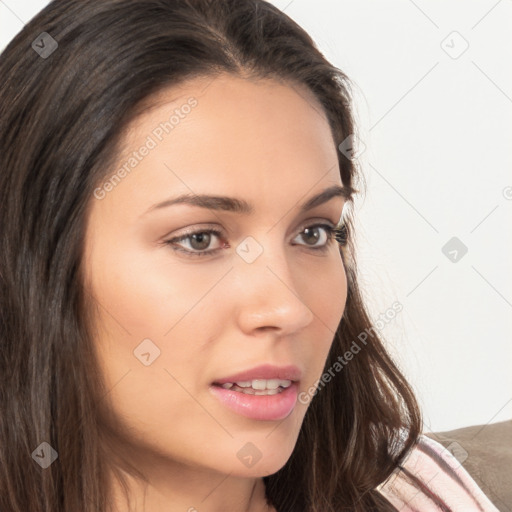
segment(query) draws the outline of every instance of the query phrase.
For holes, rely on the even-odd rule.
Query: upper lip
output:
[[[297,381],[301,379],[301,371],[296,365],[277,366],[269,364],[264,364],[248,370],[219,379],[214,381],[213,384],[219,384],[230,383],[260,379],[264,380],[275,379]]]

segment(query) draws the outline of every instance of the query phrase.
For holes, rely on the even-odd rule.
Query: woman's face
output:
[[[335,194],[303,211],[300,206],[330,187],[341,185],[335,142],[322,109],[309,91],[269,80],[254,81],[222,75],[214,79],[196,79],[159,95],[158,105],[138,118],[127,133],[125,150],[92,199],[86,239],[86,286],[97,307],[97,335],[95,341],[107,384],[109,405],[124,427],[118,438],[126,457],[131,457],[139,467],[151,470],[162,464],[180,471],[198,469],[247,477],[264,476],[278,471],[292,454],[308,405],[296,400],[297,394],[309,391],[321,374],[346,302],[346,277],[337,241],[329,241],[327,228],[314,225],[337,225],[342,212],[344,197]],[[270,374],[257,373],[235,380],[251,387],[280,388],[264,395],[225,389],[212,383],[262,365],[269,365]],[[235,203],[219,199],[204,204],[164,203],[183,195],[229,196]],[[276,368],[296,366],[296,373],[272,382]],[[250,212],[231,207],[240,201],[250,206]],[[191,230],[199,234],[174,241]],[[221,234],[204,233],[212,228]]]

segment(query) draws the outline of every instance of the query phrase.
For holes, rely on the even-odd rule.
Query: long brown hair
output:
[[[105,454],[103,450],[98,405],[109,390],[104,388],[92,343],[89,310],[92,299],[83,286],[82,261],[86,215],[96,187],[112,169],[121,144],[123,129],[137,116],[139,106],[160,91],[195,77],[213,77],[220,72],[278,79],[308,87],[322,105],[337,145],[355,133],[348,76],[326,60],[307,33],[285,14],[264,0],[54,0],[28,23],[0,55],[0,380],[0,511],[99,512],[110,510]],[[348,289],[347,304],[326,363],[327,372],[365,332],[367,340],[354,358],[312,397],[294,451],[285,465],[275,474],[264,477],[267,499],[280,512],[388,511],[396,509],[374,489],[388,477],[414,445],[421,431],[421,414],[412,389],[386,351],[363,302],[357,279],[352,213],[345,218],[348,241],[340,250],[347,271]],[[343,151],[338,152],[340,178],[353,199],[356,183],[363,180],[353,160]],[[45,469],[36,463],[37,449],[49,456],[48,445],[58,453],[58,460]]]

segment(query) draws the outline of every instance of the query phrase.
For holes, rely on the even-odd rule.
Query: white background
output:
[[[358,160],[366,179],[367,195],[356,200],[358,262],[364,291],[373,319],[386,312],[396,300],[404,309],[380,331],[418,396],[425,415],[425,430],[442,431],[470,425],[492,423],[512,418],[512,226],[512,153],[510,149],[512,138],[512,1],[340,0],[276,0],[272,2],[308,31],[326,57],[350,76],[355,85],[358,135],[362,143]],[[0,0],[0,49],[4,46],[48,1]],[[442,247],[455,236],[469,249],[454,262],[442,253]]]

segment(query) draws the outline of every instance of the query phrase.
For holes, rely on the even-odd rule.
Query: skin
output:
[[[297,206],[330,185],[342,185],[338,169],[337,150],[326,117],[312,93],[303,88],[269,79],[259,80],[223,75],[196,79],[151,98],[156,105],[137,118],[126,133],[125,150],[118,160],[121,167],[129,153],[140,148],[155,128],[193,95],[199,103],[103,199],[92,199],[87,222],[85,250],[86,286],[97,307],[95,344],[109,394],[105,402],[124,427],[110,446],[148,476],[147,491],[132,477],[129,481],[134,498],[132,510],[158,512],[266,512],[262,477],[277,472],[291,456],[308,406],[298,402],[288,417],[279,421],[257,421],[234,413],[212,395],[208,386],[216,379],[265,363],[296,365],[304,372],[298,392],[307,391],[321,376],[334,334],[344,312],[347,292],[346,276],[338,244],[332,240],[324,254],[310,248],[326,244],[321,228],[318,242],[304,235],[304,228],[317,222],[338,223],[345,200],[339,196],[301,215]],[[250,202],[255,209],[251,215],[210,210],[191,205],[176,205],[147,212],[154,204],[190,192],[232,196]],[[218,228],[224,233],[201,246],[190,239],[178,243],[182,248],[194,251],[218,248],[224,240],[230,245],[212,256],[190,257],[162,243],[190,228]],[[250,265],[236,253],[236,247],[250,235],[264,248],[262,254]],[[160,354],[148,367],[135,357],[134,350],[147,337],[159,348]],[[249,441],[263,454],[255,465],[246,468],[236,454]],[[114,484],[114,499],[119,511],[127,509],[118,488]]]

